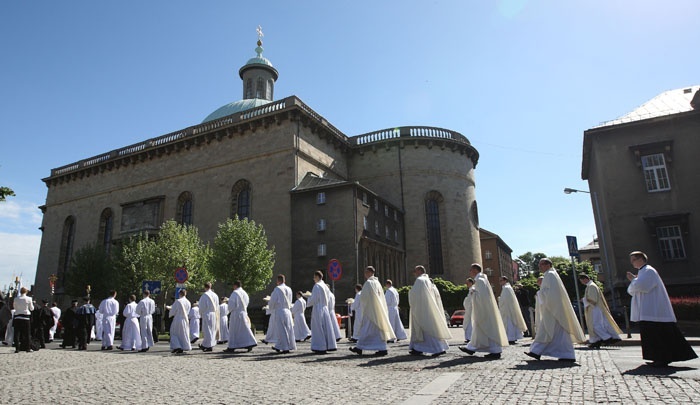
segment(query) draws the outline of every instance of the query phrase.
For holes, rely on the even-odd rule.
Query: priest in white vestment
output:
[[[514,290],[507,277],[502,276],[500,282],[502,289],[501,294],[498,301],[500,313],[506,333],[507,339],[509,344],[515,344],[517,340],[522,339],[526,330],[527,332],[527,325],[523,316]]]
[[[228,297],[224,297],[220,298],[219,313],[219,329],[220,335],[217,344],[224,344],[228,342],[229,338],[229,331],[228,316],[229,312],[228,305]]]
[[[277,276],[277,285],[271,294],[271,298],[268,304],[270,311],[275,314],[274,318],[276,323],[275,328],[277,334],[275,343],[272,349],[279,353],[288,353],[292,350],[296,350],[296,344],[292,316],[290,309],[292,305],[292,290],[285,283],[285,276],[281,274]]]
[[[360,299],[362,291],[362,284],[356,284],[355,289],[356,293],[350,306],[350,310],[353,316],[352,323],[352,331],[349,341],[353,342],[357,342],[357,338],[359,333],[359,324],[361,323],[362,313],[360,306]]]
[[[305,318],[306,300],[304,300],[301,290],[296,293],[296,300],[291,310],[293,318],[294,326],[294,330],[295,340],[299,342],[307,340],[311,337],[311,331],[308,326]]]
[[[277,342],[277,331],[276,312],[272,311],[269,306],[270,296],[266,296],[263,300],[268,304],[263,307],[267,316],[267,328],[265,331],[265,337],[261,341],[266,344],[273,344]]]
[[[211,289],[211,282],[206,282],[204,286],[204,291],[199,300],[198,304],[200,317],[201,317],[203,339],[200,348],[205,352],[211,352],[217,341],[217,337],[219,332],[219,297]]]
[[[170,345],[171,353],[182,353],[191,350],[190,335],[189,327],[190,323],[188,317],[191,310],[191,305],[186,296],[187,291],[183,288],[179,293],[179,298],[173,302],[172,306],[169,309],[169,317],[173,318],[170,329]]]
[[[57,326],[61,315],[61,311],[58,307],[56,302],[53,302],[51,307],[50,310],[52,314],[54,320],[54,324],[53,325],[49,330],[49,342],[53,341],[54,340],[54,336],[56,332]]]
[[[472,306],[471,322],[472,326],[472,333],[470,341],[466,346],[459,346],[460,350],[471,355],[478,351],[488,353],[484,358],[495,359],[500,359],[503,347],[508,345],[505,329],[493,291],[487,277],[483,272],[480,264],[475,263],[470,266],[470,274],[474,282],[474,290],[469,294],[473,295],[471,304]]]
[[[330,290],[330,285],[326,284],[329,294],[328,308],[330,316],[333,321],[333,329],[336,341],[337,343],[342,337],[338,321],[335,310],[335,306],[336,300],[335,296],[332,290]]]
[[[141,340],[141,352],[145,352],[149,350],[149,348],[154,346],[153,331],[153,314],[155,313],[156,305],[154,301],[150,296],[150,291],[146,289],[143,293],[143,297],[137,305],[136,312],[139,317],[139,324]]]
[[[538,360],[544,355],[557,358],[561,361],[576,362],[575,356],[574,343],[581,343],[585,341],[585,337],[577,319],[565,288],[557,272],[552,266],[551,259],[544,258],[539,261],[539,269],[544,274],[537,305],[540,312],[540,320],[535,338],[530,347],[530,351],[525,354]]]
[[[595,349],[599,348],[603,343],[608,344],[614,344],[621,341],[620,335],[622,332],[612,316],[606,301],[597,284],[585,274],[579,275],[579,281],[586,287],[582,301],[585,311],[585,316],[589,337],[589,347]]]
[[[389,319],[396,337],[396,341],[404,340],[407,339],[407,335],[400,317],[399,306],[399,293],[393,285],[392,280],[386,280],[385,285],[386,289],[385,298],[387,305]]]
[[[102,350],[112,350],[113,348],[116,322],[116,317],[119,312],[119,303],[115,298],[117,294],[116,291],[112,290],[109,297],[100,303],[99,310],[102,314],[102,327],[103,331]]]
[[[15,312],[14,308],[10,310],[11,316],[11,317],[6,327],[5,335],[4,337],[3,344],[6,345],[12,346],[14,343],[14,333],[13,320]]]
[[[357,325],[358,337],[357,345],[349,348],[349,350],[360,355],[365,351],[369,350],[374,351],[376,356],[383,356],[388,354],[387,347],[387,341],[392,341],[396,339],[393,329],[389,320],[386,300],[381,284],[375,276],[375,270],[372,266],[368,266],[364,273],[366,280],[363,286],[360,298],[360,307],[363,315],[361,322]]]
[[[451,336],[448,329],[439,292],[428,276],[424,267],[420,265],[415,267],[414,272],[416,279],[413,286],[409,292],[410,318],[409,323],[410,333],[409,354],[420,355],[424,353],[430,353],[434,355],[442,355],[450,348],[447,341]]]
[[[240,281],[233,282],[233,290],[228,300],[229,320],[229,331],[227,348],[223,352],[234,353],[238,349],[246,349],[249,353],[257,344],[255,337],[251,329],[251,323],[247,313],[247,309],[249,304],[249,296],[242,286]]]
[[[312,333],[311,342],[311,350],[316,353],[320,354],[324,354],[328,351],[333,351],[337,350],[336,338],[333,323],[337,323],[335,319],[332,319],[329,311],[330,291],[323,280],[323,273],[317,270],[314,274],[314,279],[315,283],[311,295],[307,301],[307,305],[312,307],[311,328]]]
[[[190,339],[190,343],[193,344],[199,339],[200,335],[200,323],[201,317],[199,308],[199,304],[196,300],[193,304],[192,302],[188,315],[189,321]]]
[[[128,351],[141,350],[141,341],[140,328],[138,318],[139,316],[136,310],[137,307],[135,294],[129,297],[129,302],[125,307],[122,314],[125,318],[122,327],[122,343],[119,349]]]
[[[471,319],[472,317],[472,303],[475,289],[474,284],[474,280],[470,277],[466,279],[466,284],[468,288],[468,292],[463,301],[463,307],[465,312],[462,326],[464,331],[464,340],[466,344],[471,340],[472,332],[473,328]]]

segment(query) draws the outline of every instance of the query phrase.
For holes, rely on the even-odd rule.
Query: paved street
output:
[[[58,341],[37,352],[15,354],[13,348],[0,346],[0,388],[4,394],[33,403],[147,403],[294,403],[426,404],[490,403],[700,403],[700,360],[678,363],[667,369],[656,369],[643,365],[640,346],[630,345],[591,351],[582,345],[577,352],[578,363],[571,364],[548,360],[536,361],[524,355],[529,339],[505,349],[501,360],[487,361],[481,355],[468,356],[459,351],[461,329],[451,329],[453,336],[450,351],[442,357],[416,357],[408,354],[407,342],[391,344],[388,357],[358,356],[348,351],[349,343],[343,338],[337,352],[324,355],[312,354],[308,342],[299,344],[299,351],[286,355],[278,354],[262,343],[250,353],[224,354],[220,345],[211,353],[196,351],[182,355],[170,355],[167,343],[160,343],[148,353],[99,351],[99,342],[93,343],[87,352],[58,348]]]

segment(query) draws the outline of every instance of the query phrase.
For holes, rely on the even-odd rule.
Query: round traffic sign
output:
[[[330,279],[334,281],[339,281],[342,275],[342,267],[340,263],[337,259],[332,259],[329,261],[328,268],[328,274]]]
[[[174,274],[176,282],[181,284],[186,282],[188,278],[188,274],[187,270],[183,267],[181,268],[176,269]]]

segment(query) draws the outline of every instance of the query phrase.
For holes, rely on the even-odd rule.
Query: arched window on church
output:
[[[58,276],[57,285],[60,288],[65,285],[65,278],[66,274],[70,268],[70,265],[72,256],[75,233],[75,216],[68,216],[64,223],[61,242],[57,275]]]
[[[244,99],[252,99],[253,97],[253,82],[251,78],[246,79],[244,94]]]
[[[180,194],[178,198],[176,216],[176,220],[179,224],[184,225],[193,225],[193,197],[191,192],[186,191]]]
[[[270,78],[267,82],[266,93],[266,99],[272,101],[273,99],[273,91],[274,81],[271,79]]]
[[[105,208],[102,212],[100,219],[99,235],[98,237],[99,243],[101,243],[104,248],[105,254],[109,255],[111,249],[113,229],[114,217],[113,213],[111,208]]]
[[[251,187],[249,181],[241,179],[235,183],[232,189],[231,198],[232,202],[231,215],[232,218],[236,216],[241,219],[250,217],[251,203]]]
[[[426,220],[426,235],[427,237],[430,274],[444,274],[443,260],[441,227],[440,214],[440,207],[444,200],[441,194],[436,191],[431,191],[426,196],[425,204]]]
[[[255,98],[262,99],[264,94],[265,94],[264,84],[265,84],[264,80],[260,77],[257,78],[256,89],[256,93]]]

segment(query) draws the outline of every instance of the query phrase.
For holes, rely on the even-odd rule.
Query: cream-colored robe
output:
[[[508,340],[506,336],[505,330],[491,286],[487,278],[483,273],[479,273],[474,279],[475,281],[472,300],[472,312],[471,316],[472,328],[472,332],[471,339],[467,346],[468,350],[479,351],[486,351],[492,353],[500,353],[503,346],[508,346]]]
[[[410,317],[410,342],[409,347],[414,350],[432,352],[427,350],[421,350],[422,345],[419,344],[424,342],[434,350],[441,348],[443,349],[431,353],[447,350],[448,346],[446,340],[451,338],[446,322],[439,293],[426,273],[418,277],[409,293]]]
[[[589,335],[589,342],[594,343],[601,340],[614,339],[619,339],[619,336],[622,332],[612,316],[606,301],[598,286],[590,279],[586,287],[583,300],[585,311],[585,317]]]

